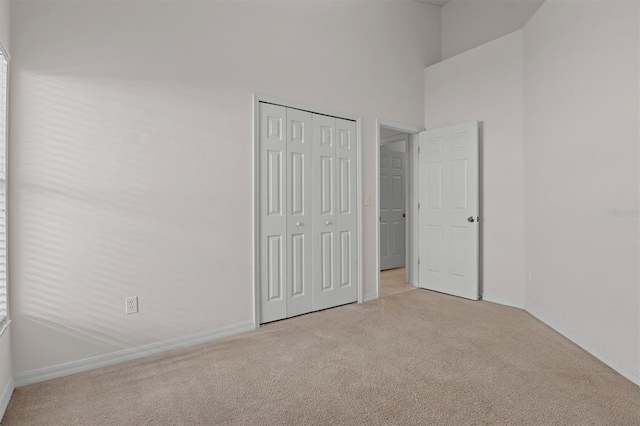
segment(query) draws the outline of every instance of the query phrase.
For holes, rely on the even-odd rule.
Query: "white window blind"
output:
[[[7,317],[7,258],[6,217],[6,195],[7,181],[6,177],[7,127],[7,89],[8,67],[7,58],[0,49],[0,330],[2,329]]]

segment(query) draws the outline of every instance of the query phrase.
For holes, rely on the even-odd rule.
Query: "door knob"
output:
[[[325,223],[327,226],[332,225],[332,222],[330,221],[326,221]]]
[[[469,217],[467,220],[467,221],[472,223],[476,221],[475,220],[473,217]]]
[[[296,226],[299,227],[303,225],[301,222],[296,222]]]

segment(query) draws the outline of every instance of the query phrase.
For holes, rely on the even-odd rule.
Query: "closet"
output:
[[[357,301],[357,258],[357,149],[357,122],[261,102],[259,106],[259,196],[258,200],[259,272],[259,308],[260,324]]]

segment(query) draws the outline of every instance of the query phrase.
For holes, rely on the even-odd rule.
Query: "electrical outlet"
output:
[[[371,205],[370,204],[370,196],[368,193],[366,196],[365,194],[364,204],[367,206]]]
[[[125,313],[128,314],[133,314],[138,312],[138,300],[137,296],[132,296],[134,297],[129,297],[125,298],[125,302],[126,308]]]

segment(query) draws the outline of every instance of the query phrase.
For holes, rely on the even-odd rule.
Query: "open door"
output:
[[[419,287],[478,301],[479,295],[479,143],[478,122],[474,121],[422,132],[419,136]]]

